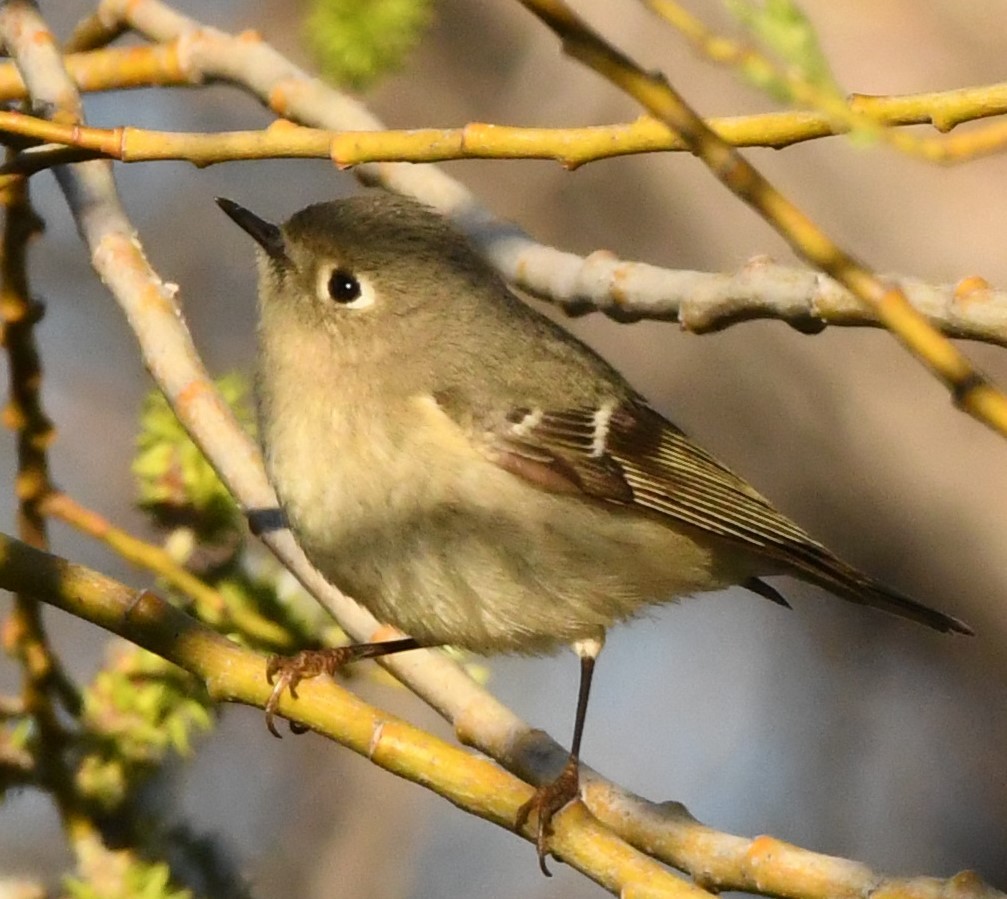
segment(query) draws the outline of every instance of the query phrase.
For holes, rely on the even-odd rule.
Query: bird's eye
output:
[[[374,292],[370,283],[366,278],[357,276],[347,269],[337,266],[330,269],[324,268],[319,272],[318,283],[318,292],[320,300],[334,302],[346,308],[366,308],[374,303]]]
[[[348,304],[358,299],[362,292],[360,283],[356,277],[346,270],[337,268],[330,274],[328,282],[328,293],[330,298],[339,304]]]

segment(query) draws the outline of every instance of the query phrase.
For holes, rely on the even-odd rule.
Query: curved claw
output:
[[[273,655],[267,660],[266,673],[267,681],[274,687],[265,707],[267,729],[277,738],[281,738],[274,721],[280,699],[285,691],[289,691],[292,698],[297,699],[297,686],[301,681],[325,673],[332,675],[341,666],[352,659],[353,646],[319,650],[305,650],[289,657]],[[306,733],[310,728],[291,723],[290,728],[294,734]]]
[[[571,756],[564,768],[556,779],[538,788],[531,798],[519,808],[515,818],[515,827],[518,831],[523,829],[533,811],[537,813],[536,846],[540,869],[547,878],[553,876],[546,865],[546,858],[550,853],[549,840],[553,833],[552,821],[555,815],[571,802],[579,798],[579,767],[578,760]]]
[[[265,708],[267,729],[276,737],[281,737],[273,722],[283,690],[289,690],[291,697],[297,699],[296,687],[301,681],[323,674],[334,675],[344,665],[351,662],[418,648],[417,642],[410,637],[385,642],[351,645],[324,649],[304,650],[290,657],[272,656],[268,659],[266,670],[267,681],[274,686]],[[309,728],[291,721],[290,729],[295,734],[308,732]]]
[[[265,708],[266,727],[274,737],[282,738],[275,725],[274,720],[278,705],[284,691],[288,691],[293,699],[297,699],[297,685],[304,677],[313,675],[302,670],[304,666],[300,655],[289,658],[272,655],[267,662],[266,677],[268,682],[274,686]],[[290,729],[295,734],[307,732],[308,728],[290,722]]]
[[[281,697],[284,691],[289,688],[292,696],[296,696],[289,672],[284,672],[277,678],[269,699],[265,707],[265,715],[266,727],[274,737],[282,740],[282,736],[277,729],[274,722],[274,717]],[[267,678],[270,684],[273,684],[273,679],[276,674],[275,670],[270,672],[267,667]],[[269,666],[273,664],[271,658]]]

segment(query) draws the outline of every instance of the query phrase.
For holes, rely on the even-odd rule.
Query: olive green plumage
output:
[[[424,643],[451,643],[482,652],[539,652],[594,637],[647,606],[777,574],[792,574],[842,596],[943,630],[968,631],[960,621],[900,596],[843,563],[655,411],[596,353],[520,301],[459,232],[433,212],[408,199],[374,192],[306,208],[278,229],[233,205],[226,210],[260,242],[260,429],[270,474],[295,534],[320,570],[376,614]]]

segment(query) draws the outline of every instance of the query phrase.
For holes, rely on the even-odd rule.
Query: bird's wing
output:
[[[944,631],[971,632],[962,622],[901,596],[844,563],[775,508],[755,490],[642,401],[634,399],[612,400],[594,407],[566,409],[515,408],[487,423],[488,453],[496,464],[543,489],[576,494],[592,500],[637,507],[745,546],[781,564],[781,568],[823,586],[852,601],[876,607]]]
[[[746,483],[648,406],[638,402],[613,400],[596,408],[557,410],[518,408],[491,426],[490,454],[499,465],[545,489],[582,494],[593,499],[648,509],[717,536],[745,544],[772,556],[777,549],[793,553],[826,551]]]

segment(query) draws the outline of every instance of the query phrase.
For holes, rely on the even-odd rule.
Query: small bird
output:
[[[409,199],[372,190],[351,198],[311,205],[277,227],[226,198],[216,202],[258,245],[260,313],[257,406],[266,465],[288,523],[312,563],[332,582],[409,638],[298,655],[270,663],[278,691],[352,660],[447,643],[478,653],[543,654],[571,645],[581,660],[581,686],[569,759],[559,778],[540,787],[516,817],[517,829],[537,815],[536,843],[543,872],[555,813],[579,795],[580,748],[592,675],[607,629],[653,604],[740,584],[784,606],[785,599],[761,578],[792,575],[847,599],[947,632],[972,633],[964,622],[900,595],[841,561],[651,407],[608,362],[519,299],[462,234],[435,212]],[[270,722],[280,691],[267,708]]]

